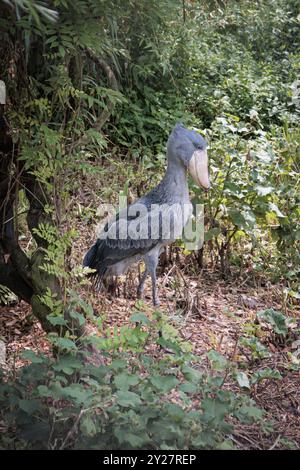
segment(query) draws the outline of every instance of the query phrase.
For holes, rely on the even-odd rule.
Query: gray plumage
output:
[[[195,131],[188,130],[181,124],[177,124],[170,135],[167,144],[167,150],[168,164],[166,174],[158,185],[147,194],[117,214],[116,218],[109,220],[96,242],[85,255],[82,266],[93,269],[100,285],[105,277],[122,275],[131,265],[141,260],[145,261],[145,269],[138,288],[138,297],[142,295],[145,281],[149,273],[152,280],[152,295],[154,306],[159,304],[156,288],[156,272],[159,256],[164,246],[171,243],[182,234],[183,229],[192,213],[192,206],[190,202],[187,180],[187,169],[189,169],[196,182],[208,189],[209,185],[207,162],[206,143],[203,137]]]

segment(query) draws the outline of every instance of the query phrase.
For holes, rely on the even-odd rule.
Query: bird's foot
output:
[[[156,306],[160,306],[160,300],[158,298],[154,298],[153,301],[153,305]]]

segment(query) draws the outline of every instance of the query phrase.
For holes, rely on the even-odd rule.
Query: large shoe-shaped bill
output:
[[[207,149],[203,150],[196,150],[193,154],[189,164],[189,171],[192,177],[197,184],[205,189],[210,189],[210,184],[208,168],[208,160]]]

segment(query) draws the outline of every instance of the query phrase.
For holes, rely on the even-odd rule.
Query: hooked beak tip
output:
[[[201,184],[198,185],[207,193],[211,188],[211,185],[210,184],[206,186],[204,186]]]

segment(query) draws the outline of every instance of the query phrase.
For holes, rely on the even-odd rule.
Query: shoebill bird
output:
[[[167,170],[161,181],[155,188],[132,204],[123,209],[113,218],[109,220],[95,243],[86,254],[83,261],[83,266],[96,270],[91,275],[96,277],[98,286],[101,286],[104,278],[123,274],[132,264],[143,260],[146,265],[139,284],[137,294],[141,297],[147,276],[150,275],[152,282],[152,297],[154,306],[158,304],[156,273],[159,257],[165,245],[172,243],[180,236],[192,213],[192,207],[189,197],[187,178],[188,171],[199,186],[209,190],[210,185],[208,169],[207,145],[204,138],[195,131],[187,129],[179,122],[171,132],[167,144]]]

